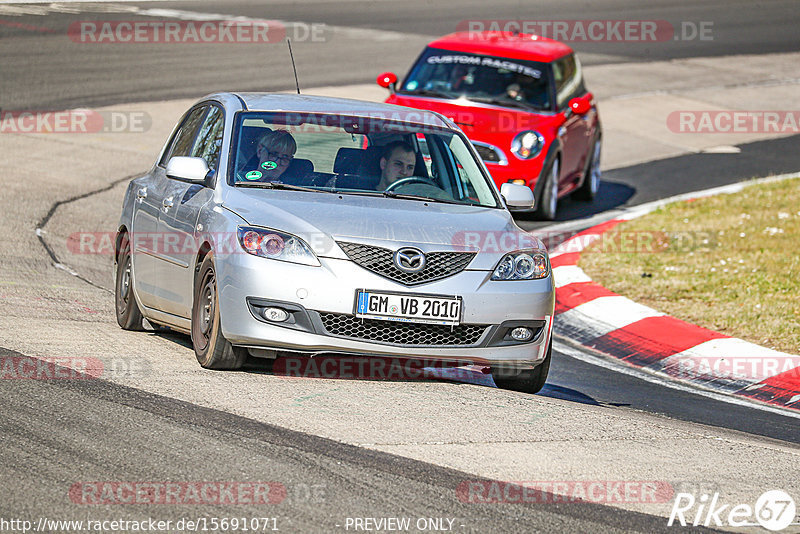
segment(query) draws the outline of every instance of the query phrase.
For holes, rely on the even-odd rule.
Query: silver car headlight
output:
[[[532,250],[522,250],[506,254],[498,264],[493,273],[491,279],[496,281],[511,280],[528,280],[541,279],[547,277],[550,271],[547,256],[540,251]]]
[[[237,230],[239,243],[246,252],[253,255],[271,259],[313,266],[321,266],[320,262],[309,246],[299,237],[269,229],[239,226]]]
[[[543,135],[536,131],[532,130],[527,130],[519,133],[513,138],[510,149],[513,154],[520,159],[526,160],[536,157],[541,151],[545,143],[545,139]]]

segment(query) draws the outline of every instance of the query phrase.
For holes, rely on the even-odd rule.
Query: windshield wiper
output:
[[[477,102],[490,104],[509,107],[515,107],[529,110],[542,111],[542,109],[532,104],[526,102],[509,99],[499,98],[468,97],[468,99]]]
[[[237,182],[233,185],[237,187],[247,187],[267,189],[293,190],[297,191],[316,192],[335,192],[329,190],[319,189],[293,185],[280,182]]]
[[[409,94],[419,96],[429,96],[450,99],[454,98],[453,96],[440,91],[433,90],[429,89],[420,89],[412,91],[404,91],[403,94]]]
[[[277,182],[236,182],[235,186],[266,189],[293,190],[311,192],[317,192],[343,194],[365,196],[376,196],[408,200],[430,201],[432,202],[468,206],[476,206],[477,204],[461,202],[454,200],[437,198],[430,196],[398,193],[391,191],[348,190],[340,190],[327,188],[323,189],[318,189],[310,188]]]
[[[408,200],[430,201],[440,203],[471,206],[476,204],[460,202],[456,200],[447,199],[443,199],[435,197],[422,195],[407,194],[397,193],[393,191],[378,192],[384,197]]]
[[[430,196],[398,193],[391,191],[352,190],[338,190],[337,193],[341,194],[362,196],[383,197],[397,199],[409,200],[430,201],[439,203],[443,203],[459,205],[466,205],[473,206],[477,204],[461,202],[456,200],[442,199]]]

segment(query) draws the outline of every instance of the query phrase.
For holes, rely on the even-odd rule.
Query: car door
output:
[[[156,308],[158,304],[157,297],[159,282],[157,274],[163,251],[163,242],[158,230],[158,221],[162,208],[166,185],[165,166],[171,154],[191,149],[194,136],[197,130],[196,124],[203,117],[205,106],[191,110],[185,114],[168,142],[159,162],[149,174],[136,184],[134,193],[136,197],[133,212],[132,245],[132,259],[136,292],[142,304],[147,307]],[[183,148],[188,144],[188,148]]]
[[[582,164],[585,154],[588,149],[590,131],[586,115],[578,115],[568,112],[569,116],[558,132],[562,145],[562,155],[560,188],[567,186],[579,178],[582,171]],[[580,66],[574,55],[571,54],[553,62],[554,78],[556,86],[556,100],[559,112],[567,111],[571,99],[585,93]]]
[[[165,281],[161,276],[161,268],[166,261],[164,236],[159,227],[159,218],[164,208],[168,181],[166,177],[166,164],[170,157],[180,155],[189,155],[203,118],[207,110],[207,105],[200,105],[187,112],[181,121],[180,126],[176,129],[157,166],[151,173],[152,180],[144,190],[145,197],[139,206],[145,206],[147,211],[139,214],[140,221],[145,223],[140,227],[136,219],[134,223],[135,232],[141,234],[145,228],[147,235],[140,235],[139,239],[146,248],[140,252],[145,264],[147,279],[141,282],[142,293],[140,298],[145,306],[160,309],[160,300],[158,295],[162,292]],[[139,270],[134,263],[135,276],[139,277]],[[134,244],[138,238],[134,236]],[[137,279],[137,287],[141,284]],[[136,190],[137,195],[141,192]]]
[[[198,230],[196,226],[201,208],[213,198],[213,190],[198,184],[192,184],[167,177],[163,204],[158,223],[159,234],[164,236],[164,260],[158,264],[159,289],[157,295],[159,309],[168,313],[186,318],[190,317],[193,295],[194,262],[199,246],[195,239]],[[224,115],[221,107],[211,104],[208,108],[188,155],[205,159],[210,169],[216,172],[218,165],[224,130]]]
[[[157,235],[157,227],[161,201],[160,197],[163,187],[163,175],[157,166],[148,175],[136,180],[133,193],[135,197],[132,216],[131,241],[134,287],[137,295],[143,306],[152,307],[154,303],[155,287],[154,278],[157,249],[154,239]]]

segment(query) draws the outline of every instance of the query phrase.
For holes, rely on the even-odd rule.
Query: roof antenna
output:
[[[294,75],[296,84],[297,94],[301,94],[300,91],[298,79],[297,75],[296,66],[294,61],[293,56],[290,39],[287,36],[287,42],[289,50],[291,60],[294,72]]]

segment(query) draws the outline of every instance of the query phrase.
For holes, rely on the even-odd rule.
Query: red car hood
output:
[[[385,101],[387,103],[422,109],[431,110],[442,114],[454,121],[467,135],[470,139],[479,140],[489,140],[496,136],[512,136],[524,130],[533,129],[541,131],[560,126],[565,121],[562,114],[540,114],[512,108],[506,108],[473,102],[465,99],[450,100],[393,94]]]

